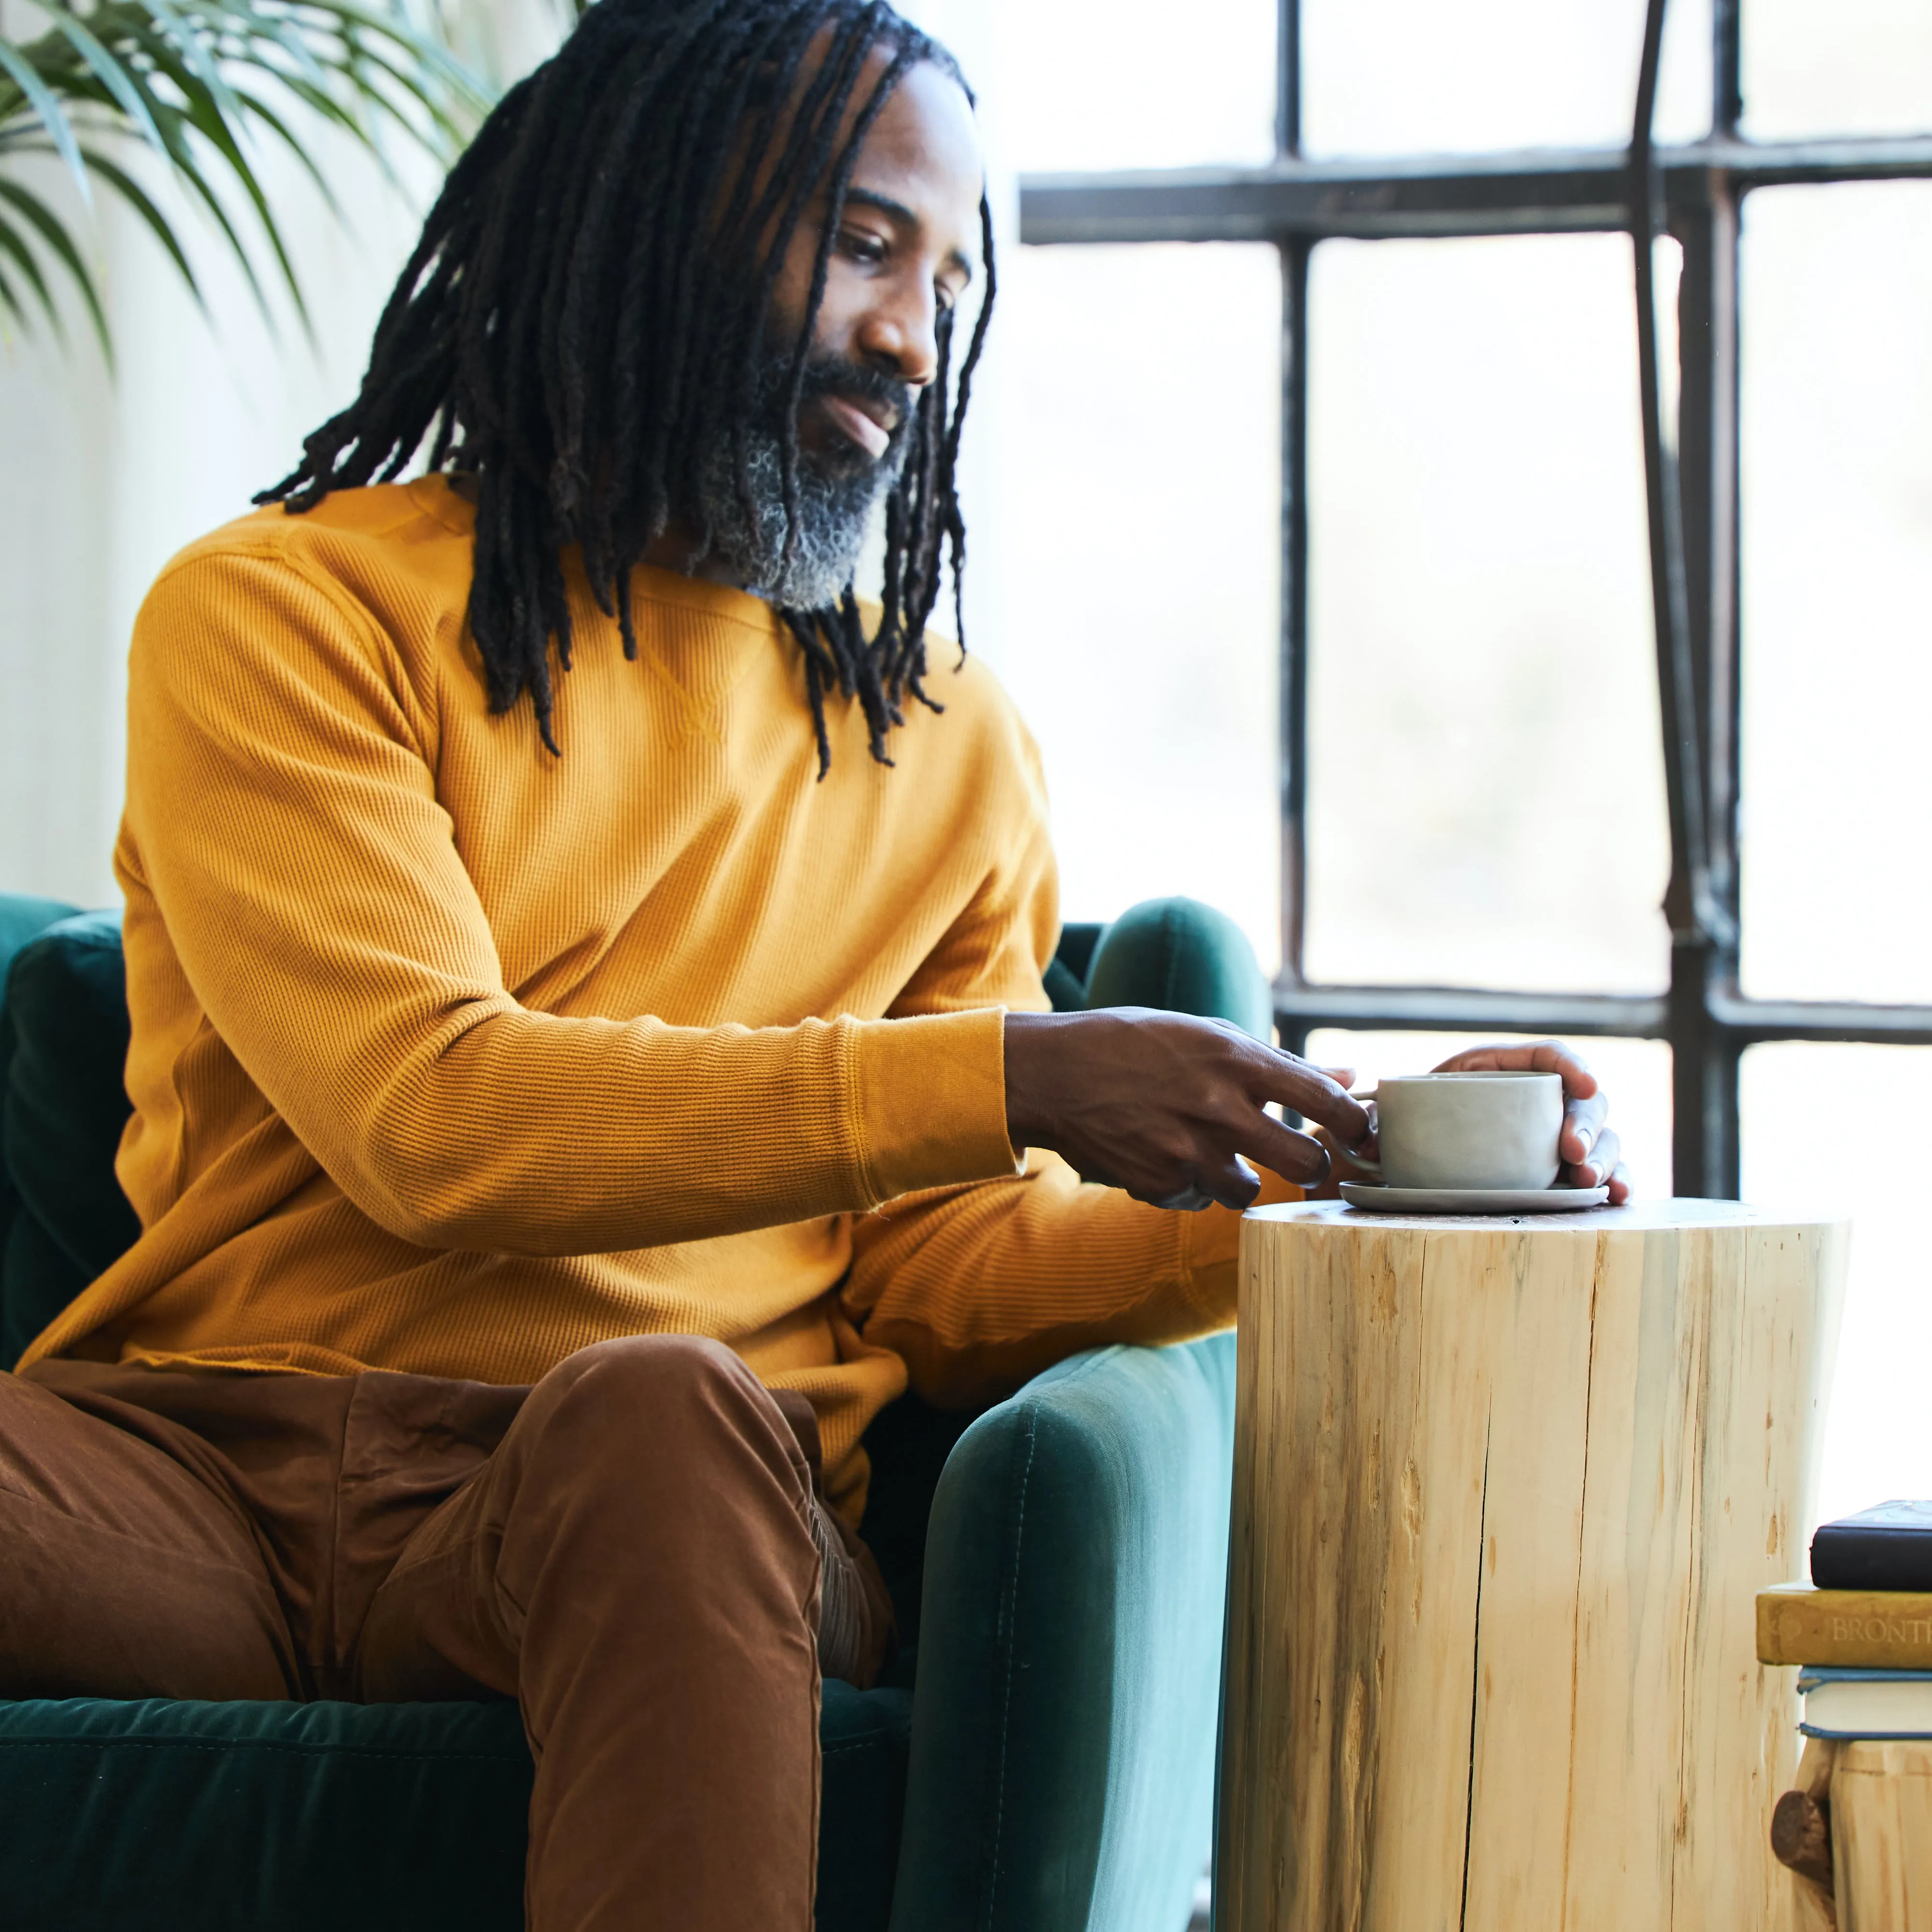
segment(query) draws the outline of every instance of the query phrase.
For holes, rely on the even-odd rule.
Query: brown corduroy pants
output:
[[[802,1399],[770,1394],[723,1346],[693,1337],[650,1336],[586,1347],[528,1389],[379,1372],[338,1378],[178,1373],[56,1361],[0,1381],[0,1696],[396,1700],[517,1696],[536,1764],[525,1896],[532,1932],[809,1932],[816,1872],[820,1671],[869,1682],[887,1642],[890,1613],[871,1561],[819,1498],[817,1427]]]

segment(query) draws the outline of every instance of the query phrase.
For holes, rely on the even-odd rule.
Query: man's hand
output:
[[[1343,1148],[1360,1143],[1370,1126],[1367,1112],[1347,1093],[1348,1070],[1322,1070],[1260,1042],[1229,1024],[1144,1008],[1125,1007],[1066,1015],[1008,1014],[1005,1023],[1005,1070],[1009,1132],[1015,1147],[1036,1146],[1058,1151],[1086,1179],[1122,1188],[1136,1198],[1161,1207],[1199,1209],[1214,1202],[1241,1209],[1254,1200],[1258,1180],[1239,1157],[1246,1155],[1288,1180],[1316,1186],[1328,1173],[1328,1154],[1314,1138],[1291,1130],[1263,1110],[1275,1102],[1326,1126]]]
[[[1596,1079],[1579,1057],[1558,1042],[1545,1041],[1527,1044],[1490,1045],[1473,1048],[1453,1056],[1433,1070],[1438,1072],[1528,1072],[1558,1073],[1562,1078],[1566,1102],[1565,1118],[1558,1137],[1559,1184],[1586,1188],[1608,1184],[1610,1204],[1618,1205],[1629,1198],[1632,1190],[1629,1174],[1621,1162],[1618,1136],[1604,1124],[1608,1102]]]

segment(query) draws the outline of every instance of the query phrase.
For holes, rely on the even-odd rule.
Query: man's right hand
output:
[[[1263,1110],[1275,1102],[1328,1128],[1343,1149],[1360,1144],[1370,1131],[1368,1112],[1348,1094],[1348,1070],[1320,1069],[1257,1041],[1230,1024],[1146,1008],[1120,1007],[1075,1014],[1009,1014],[1005,1019],[1005,1075],[1009,1130],[1014,1146],[1048,1148],[1060,1154],[1087,1180],[1122,1188],[1136,1198],[1163,1208],[1202,1208],[1215,1201],[1238,1210],[1253,1201],[1259,1184],[1242,1155],[1306,1187],[1319,1186],[1330,1168],[1328,1153],[1311,1136],[1292,1130]]]

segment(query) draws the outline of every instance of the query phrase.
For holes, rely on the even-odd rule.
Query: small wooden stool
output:
[[[1839,1744],[1831,1777],[1832,1811],[1839,1932],[1915,1932],[1932,1924],[1932,1745],[1922,1741],[1858,1741]]]
[[[1792,1867],[1802,1932],[1922,1932],[1932,1924],[1932,1742],[1920,1739],[1826,1740],[1808,1739],[1791,1791],[1779,1801],[1772,1838],[1780,1857]]]
[[[1243,1231],[1230,1607],[1216,1905],[1223,1932],[1754,1932],[1793,1922],[1793,1885],[1770,1855],[1768,1822],[1797,1760],[1792,1675],[1756,1663],[1754,1594],[1799,1567],[1847,1256],[1844,1222],[1770,1216],[1729,1203],[1672,1202],[1521,1220],[1377,1216],[1326,1202],[1256,1210]]]

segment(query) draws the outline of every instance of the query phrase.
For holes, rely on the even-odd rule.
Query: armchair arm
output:
[[[1210,1844],[1230,1490],[1234,1352],[1232,1332],[1166,1348],[1108,1348],[1071,1358],[974,1421],[948,1460],[934,1501],[927,1550],[908,1786],[892,1924],[896,1932],[1168,1932],[1186,1923],[1191,1892]]]

